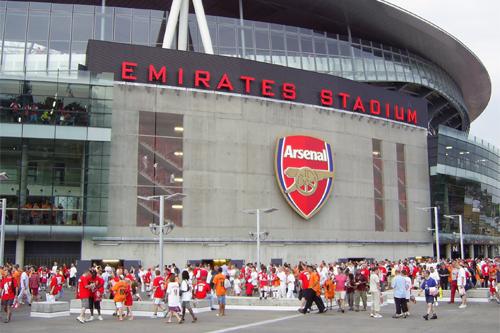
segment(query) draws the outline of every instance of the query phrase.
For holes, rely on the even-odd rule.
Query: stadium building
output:
[[[361,258],[390,259],[433,255],[439,249],[442,257],[459,257],[457,220],[444,215],[462,215],[464,245],[468,256],[498,255],[499,243],[499,149],[467,134],[471,123],[487,106],[491,93],[491,81],[483,64],[465,45],[433,24],[385,1],[267,0],[149,0],[62,0],[58,1],[0,1],[0,168],[9,178],[0,182],[0,196],[7,199],[5,261],[36,264],[88,260],[140,260],[145,266],[158,263],[158,225],[164,216],[164,262],[231,260],[235,262],[255,261],[258,235],[262,262],[290,262]],[[437,207],[440,246],[437,250],[433,228],[436,224],[430,207]]]

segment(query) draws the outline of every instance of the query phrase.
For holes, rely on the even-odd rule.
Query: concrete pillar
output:
[[[474,245],[472,244],[467,245],[469,246],[469,258],[470,258],[474,259],[475,257],[474,249]]]
[[[483,257],[488,257],[488,245],[483,245]]]
[[[452,246],[453,245],[449,244],[444,245],[446,246],[446,257],[447,259],[451,259],[452,257]]]
[[[15,263],[22,267],[24,266],[25,245],[25,239],[21,237],[17,239],[16,244],[16,250]]]

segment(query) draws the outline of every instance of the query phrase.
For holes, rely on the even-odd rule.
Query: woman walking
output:
[[[193,288],[190,280],[188,271],[182,271],[182,281],[180,287],[181,298],[182,304],[181,302],[182,311],[181,322],[184,322],[185,314],[187,309],[191,315],[193,323],[197,321],[197,318],[194,313],[192,307],[192,296],[193,298],[192,292]]]
[[[424,274],[424,280],[421,285],[421,289],[425,291],[425,297],[427,305],[427,314],[422,317],[426,320],[430,320],[429,319],[429,315],[433,314],[430,319],[437,319],[437,315],[435,312],[434,306],[435,297],[438,293],[437,283],[434,279],[430,277],[430,273],[427,269]]]
[[[177,283],[175,274],[171,274],[167,288],[168,302],[168,308],[167,323],[172,323],[172,316],[175,316],[178,320],[179,324],[183,323],[182,322],[181,318],[178,313],[180,312],[180,305],[179,286],[178,281]]]

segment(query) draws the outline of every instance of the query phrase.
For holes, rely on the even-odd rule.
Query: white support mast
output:
[[[177,48],[180,50],[187,50],[188,40],[188,24],[189,0],[173,0],[169,14],[162,46],[164,48],[172,48],[172,44],[174,39],[177,26],[178,24],[178,39]],[[214,54],[212,43],[204,10],[202,0],[192,0],[201,37],[201,38],[205,53]]]

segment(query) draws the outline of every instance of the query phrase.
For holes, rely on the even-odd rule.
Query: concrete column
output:
[[[450,244],[446,244],[446,258],[451,259],[452,257],[452,245]]]
[[[467,245],[469,246],[469,258],[473,258],[471,259],[475,258],[474,247],[474,245],[472,244]]]
[[[22,237],[21,237],[17,239],[16,244],[16,250],[15,263],[22,267],[24,266],[25,245],[25,239]]]
[[[483,245],[483,257],[488,257],[488,245]]]

